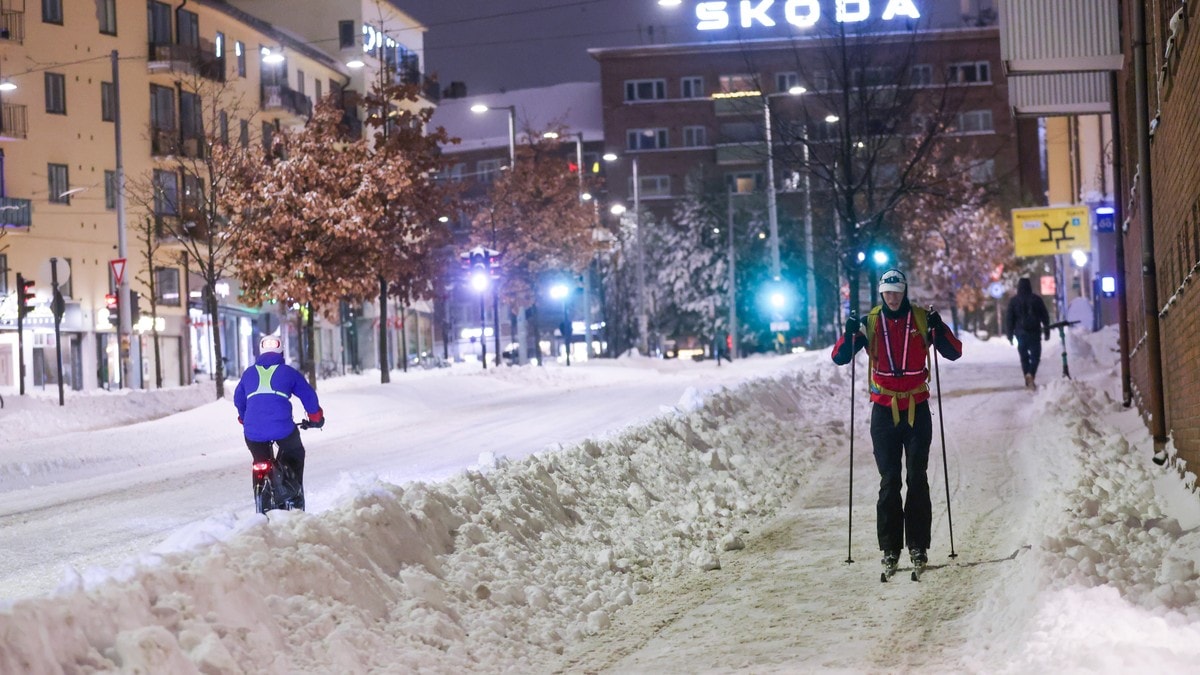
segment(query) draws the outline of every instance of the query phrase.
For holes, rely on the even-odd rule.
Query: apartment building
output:
[[[215,359],[224,359],[227,371],[235,373],[252,360],[256,335],[280,328],[239,302],[236,279],[218,284],[219,316],[207,316],[199,302],[198,279],[170,240],[158,240],[164,251],[149,265],[138,233],[161,237],[163,220],[188,218],[205,183],[186,167],[205,152],[204,140],[218,134],[236,143],[264,142],[280,128],[304,123],[317,97],[345,88],[351,78],[348,67],[293,35],[222,1],[196,0],[181,4],[111,0],[93,3],[47,0],[24,11],[7,8],[0,18],[0,154],[0,223],[3,227],[0,279],[6,301],[0,307],[0,388],[17,384],[18,343],[23,344],[27,387],[48,387],[57,382],[51,278],[52,260],[65,304],[60,326],[63,381],[74,390],[124,386],[154,386],[159,371],[164,386],[182,384],[214,372]],[[129,349],[133,366],[127,382],[121,383],[117,331],[108,308],[117,289],[114,261],[124,258],[123,276],[142,300]],[[18,341],[16,273],[35,281],[36,301]],[[234,106],[222,111],[206,109],[204,93],[216,91]],[[223,354],[213,353],[208,328],[215,321],[222,332]],[[156,281],[157,320],[148,316],[150,275]],[[117,192],[118,122],[125,192]]]
[[[839,263],[844,257],[832,201],[836,196],[820,181],[803,179],[809,154],[827,168],[836,165],[847,117],[856,117],[852,143],[870,142],[872,128],[893,128],[893,120],[879,117],[889,104],[879,103],[879,111],[854,103],[862,91],[887,92],[888,100],[911,95],[910,119],[900,121],[895,129],[922,129],[934,115],[941,115],[960,160],[978,182],[999,184],[1012,197],[1008,207],[1041,202],[1037,122],[1014,120],[1007,102],[1007,80],[1000,59],[998,30],[990,13],[938,25],[920,24],[880,33],[868,46],[852,43],[850,77],[838,73],[838,33],[815,30],[786,37],[748,38],[744,30],[732,40],[708,37],[705,41],[589,50],[600,65],[606,151],[622,157],[608,166],[609,191],[630,203],[634,197],[633,172],[638,172],[637,196],[653,227],[662,227],[685,192],[688,176],[699,176],[713,190],[728,191],[735,201],[766,211],[768,184],[774,183],[783,275],[799,280],[812,276],[817,314],[799,320],[828,327],[837,322],[837,297],[846,298],[844,280],[839,280]],[[876,169],[881,180],[898,167],[883,165]],[[866,49],[875,52],[868,61],[861,56]],[[812,230],[806,233],[806,207]]]

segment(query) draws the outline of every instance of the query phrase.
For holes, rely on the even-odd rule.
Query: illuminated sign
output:
[[[1075,251],[1086,251],[1091,249],[1090,209],[1084,205],[1062,207],[1011,209],[1015,254],[1019,257],[1065,254]]]
[[[727,1],[711,1],[701,2],[696,5],[697,29],[704,31],[722,30],[730,27],[735,18],[741,28],[764,27],[775,27],[778,19],[772,15],[781,13],[784,22],[800,28],[813,27],[822,17],[822,2],[833,5],[833,19],[839,23],[854,23],[866,21],[873,16],[873,0],[743,0],[739,0],[735,3]],[[912,0],[874,0],[874,6],[884,5],[879,17],[886,22],[899,18],[920,19],[920,13]],[[782,9],[774,9],[777,4]]]

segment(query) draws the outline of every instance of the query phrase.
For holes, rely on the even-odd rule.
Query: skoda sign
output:
[[[915,4],[915,0],[737,0],[733,1],[704,1],[696,4],[697,29],[703,31],[715,31],[729,28],[735,20],[741,28],[774,27],[781,21],[799,28],[808,28],[813,26],[821,19],[823,10],[833,10],[833,20],[839,23],[854,23],[866,21],[875,17],[887,21],[903,18],[910,19],[920,19],[920,13]]]

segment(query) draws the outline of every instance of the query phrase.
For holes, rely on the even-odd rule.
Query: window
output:
[[[462,182],[466,167],[465,163],[456,163],[448,168],[446,176],[451,182]]]
[[[8,283],[8,273],[9,269],[7,255],[0,253],[0,294],[6,294],[9,292]]]
[[[185,221],[184,226],[188,227],[193,226],[200,216],[203,206],[202,182],[198,176],[185,172],[183,183],[183,193],[180,201],[181,215]]]
[[[269,122],[263,122],[261,128],[263,150],[269,154],[272,149],[275,127]]]
[[[665,175],[652,175],[648,176],[639,176],[639,185],[640,189],[639,198],[667,197],[671,196],[670,183],[670,177]],[[631,176],[630,181],[631,194],[633,185]]]
[[[933,84],[933,69],[932,65],[926,64],[916,64],[910,70],[910,86],[929,86]]]
[[[949,83],[971,84],[976,83],[987,83],[991,82],[989,62],[985,61],[967,62],[950,64],[947,71],[947,79]]]
[[[157,267],[155,271],[155,284],[156,304],[167,306],[179,306],[181,301],[180,290],[180,276],[178,268],[166,267]]]
[[[172,131],[176,128],[175,119],[175,106],[173,89],[152,84],[150,88],[151,118],[151,128],[157,131]]]
[[[722,75],[719,79],[720,90],[725,93],[746,92],[755,92],[760,90],[754,77],[750,75],[738,74],[740,75]]]
[[[235,41],[235,52],[237,72],[237,76],[242,77],[246,77],[246,68],[245,47],[243,42],[239,41]]]
[[[65,75],[58,73],[45,72],[44,75],[46,112],[56,114],[66,114],[65,87]]]
[[[299,94],[307,96],[305,81],[305,75],[304,71],[297,69],[296,74],[296,90]]]
[[[97,16],[99,24],[99,32],[103,34],[112,35],[117,35],[116,0],[97,0]]]
[[[111,122],[115,121],[115,92],[113,82],[101,82],[101,117],[102,121]]]
[[[58,164],[50,163],[47,168],[49,196],[49,202],[54,203],[70,204],[69,185],[68,166],[64,164]]]
[[[177,38],[178,44],[190,47],[197,48],[200,46],[198,15],[194,12],[182,9],[177,9],[176,12],[178,37]]]
[[[154,170],[153,176],[154,184],[154,213],[158,216],[178,216],[179,210],[178,177],[174,172],[165,170]]]
[[[690,77],[685,77],[681,79],[681,97],[686,99],[695,98],[704,98],[705,94],[703,82],[703,78],[699,76],[692,76]]]
[[[229,142],[229,120],[227,111],[221,110],[218,114],[219,140],[222,145],[228,146]]]
[[[801,86],[800,81],[799,74],[795,72],[782,72],[776,74],[776,91],[781,92],[789,92],[792,88]]]
[[[240,120],[239,139],[239,143],[243,149],[248,149],[250,141],[249,122],[248,120]]]
[[[63,17],[62,0],[42,0],[42,16],[43,22],[63,25]]]
[[[200,138],[204,136],[200,97],[192,92],[183,91],[179,93],[180,101],[180,127],[184,138]]]
[[[832,71],[822,70],[813,72],[812,77],[813,87],[819,91],[831,91],[837,89],[837,80]]]
[[[667,131],[664,127],[655,129],[631,129],[627,131],[627,150],[647,150],[662,149],[668,147],[667,140]]]
[[[995,159],[988,159],[974,163],[968,168],[968,175],[973,184],[983,184],[995,181]]]
[[[686,126],[682,128],[683,136],[683,147],[700,147],[707,145],[706,132],[706,128],[702,126]]]
[[[955,132],[960,134],[981,133],[986,133],[994,130],[992,112],[990,109],[982,109],[960,113],[957,118],[957,122]]]
[[[665,80],[661,79],[647,79],[643,80],[629,80],[625,81],[625,99],[627,102],[648,100],[657,100],[665,98]]]
[[[353,48],[357,42],[356,38],[355,23],[353,20],[342,20],[338,22],[339,48],[343,49]]]
[[[476,170],[479,182],[487,184],[494,182],[503,165],[502,160],[498,159],[479,160],[476,165]]]
[[[323,97],[322,82],[319,78],[314,78],[314,97],[316,102],[320,102]]]
[[[736,194],[750,194],[762,190],[764,182],[762,172],[744,171],[726,174],[726,182],[728,187]]]
[[[104,190],[105,208],[108,210],[115,210],[117,206],[117,184],[115,171],[104,170]]]
[[[151,45],[168,45],[172,43],[172,22],[171,18],[172,10],[169,4],[152,0],[148,6],[148,18],[149,40]]]

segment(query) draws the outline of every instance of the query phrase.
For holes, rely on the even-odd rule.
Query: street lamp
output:
[[[515,105],[491,107],[485,104],[480,103],[472,106],[470,110],[477,114],[503,110],[508,113],[508,140],[509,144],[510,172],[515,170],[515,127],[516,110]],[[496,363],[499,364],[501,358],[498,301],[498,293],[493,289],[493,311]],[[495,220],[492,219],[491,249],[498,249]],[[523,353],[518,358],[518,362],[523,363]],[[518,343],[523,342],[519,338]]]
[[[569,289],[567,285],[563,283],[557,283],[551,287],[550,294],[553,299],[560,300],[562,304],[563,315],[563,319],[560,331],[563,341],[566,360],[566,365],[570,367],[571,334],[572,335],[567,303],[569,295]]]
[[[479,293],[480,301],[480,339],[482,368],[486,370],[487,353],[486,340],[486,315],[485,294],[490,285],[490,273],[486,261],[486,257],[480,246],[468,252],[470,264],[469,275],[469,281],[472,289]]]
[[[580,201],[585,201],[591,198],[584,191],[583,166],[583,132],[578,132],[572,135],[572,140],[576,147],[576,162],[578,177],[578,189]],[[560,138],[560,133],[553,131],[548,131],[543,134],[544,138],[555,140]]]
[[[645,355],[649,355],[648,324],[648,318],[645,299],[645,273],[644,238],[641,224],[640,211],[640,186],[638,156],[631,157],[636,255],[636,275],[639,351]],[[604,161],[611,162],[618,160],[618,156],[613,153],[606,153],[603,157]]]

